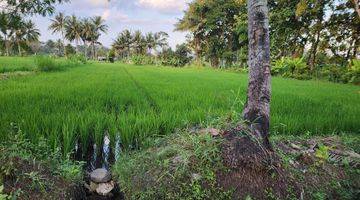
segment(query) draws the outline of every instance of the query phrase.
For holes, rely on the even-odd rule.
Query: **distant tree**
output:
[[[106,33],[108,29],[108,25],[105,24],[105,20],[100,17],[101,16],[96,16],[91,19],[93,26],[93,30],[90,38],[90,42],[92,46],[92,51],[94,60],[97,57],[95,45],[97,44],[101,44],[98,41],[102,33]]]
[[[66,56],[72,55],[76,53],[76,51],[74,47],[70,44],[67,44],[65,48],[65,52]]]
[[[81,39],[82,32],[82,28],[81,23],[75,15],[71,15],[66,21],[65,26],[65,31],[66,29],[65,36],[68,41],[73,42],[75,41],[76,46],[76,50],[78,53],[79,49],[78,48],[79,42]]]
[[[114,41],[112,45],[116,52],[121,55],[122,58],[127,57],[129,57],[131,54],[131,47],[133,42],[133,38],[132,34],[130,30],[126,29],[127,30],[122,31]]]
[[[63,47],[65,48],[65,38],[66,26],[66,22],[68,19],[68,17],[64,15],[65,14],[60,12],[53,18],[55,19],[51,19],[51,23],[49,27],[49,29],[53,31],[53,33],[60,33],[62,38]],[[65,52],[65,49],[64,50]]]
[[[247,101],[243,113],[244,119],[250,123],[250,127],[254,135],[262,140],[265,147],[271,150],[271,145],[269,141],[270,117],[270,113],[271,85],[270,81],[271,77],[270,68],[270,47],[269,24],[269,18],[267,0],[248,0],[248,17],[249,53],[249,82],[247,94]]]
[[[158,48],[162,48],[168,46],[168,40],[169,36],[168,33],[161,31],[162,32],[158,32],[154,34],[155,48],[160,47]]]
[[[81,25],[82,27],[81,38],[83,42],[84,46],[84,52],[86,58],[87,56],[87,42],[91,42],[92,41],[92,37],[94,29],[94,26],[90,19],[86,18],[82,20]]]
[[[179,61],[179,66],[184,66],[188,64],[189,64],[192,59],[191,55],[191,51],[187,45],[186,43],[182,43],[184,44],[177,45],[174,53],[176,57]]]
[[[191,45],[194,49],[198,61],[200,61],[200,57],[203,56],[209,61],[213,67],[219,67],[222,60],[226,57],[227,62],[232,62],[236,59],[228,59],[233,57],[229,54],[233,54],[236,56],[235,52],[239,49],[238,34],[236,30],[236,15],[245,8],[245,4],[241,1],[237,0],[195,0],[189,4],[189,7],[184,16],[176,25],[176,30],[183,31],[187,31],[191,32],[193,41]]]
[[[6,10],[8,14],[15,15],[21,14],[24,15],[28,15],[39,14],[44,16],[50,14],[54,13],[55,8],[53,4],[67,2],[70,0],[19,0],[21,1],[13,0],[0,0],[0,8],[2,8],[2,10]]]
[[[8,56],[9,56],[9,52],[10,44],[9,40],[8,40],[10,36],[11,22],[10,22],[11,20],[8,15],[4,12],[0,12],[0,30],[2,34],[3,38],[3,42],[5,47],[5,55]]]
[[[156,49],[156,44],[154,36],[155,35],[151,32],[150,32],[146,34],[145,37],[145,41],[147,48],[147,53],[151,54],[151,52],[155,47]]]
[[[36,28],[34,23],[32,21],[28,20],[29,21],[25,21],[19,20],[21,21],[17,21],[16,25],[14,24],[12,31],[12,38],[14,42],[17,46],[18,50],[18,55],[21,56],[22,56],[21,45],[28,45],[30,42],[37,41],[40,35],[40,31]]]
[[[132,42],[135,53],[135,54],[139,55],[137,54],[145,54],[146,41],[140,30],[136,30],[138,31],[135,31],[132,38],[133,38],[133,42]]]

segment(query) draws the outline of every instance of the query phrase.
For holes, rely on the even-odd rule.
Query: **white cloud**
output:
[[[115,9],[107,9],[103,12],[102,16],[105,20],[109,20],[120,21],[128,20],[128,16]]]
[[[108,6],[109,5],[109,1],[107,0],[89,0],[92,5],[95,6],[102,6],[100,7]]]
[[[179,11],[185,10],[188,0],[138,0],[136,4],[141,7],[153,9],[164,12],[172,13],[177,12],[181,12]]]

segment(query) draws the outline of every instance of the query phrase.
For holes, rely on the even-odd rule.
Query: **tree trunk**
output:
[[[64,34],[65,36],[64,31],[62,31],[62,39],[63,45],[63,49],[64,53],[63,51],[64,57],[66,57],[66,47],[65,42],[65,38]]]
[[[83,41],[84,45],[84,55],[87,60],[87,45],[85,41]]]
[[[22,56],[21,51],[21,49],[20,42],[17,42],[18,50],[18,55],[21,56]]]
[[[9,47],[7,39],[7,35],[5,33],[4,38],[5,48],[6,52],[6,56],[9,56]]]
[[[315,67],[316,57],[318,46],[320,40],[320,36],[321,30],[318,30],[317,33],[315,41],[312,45],[311,50],[309,57],[309,61],[308,63],[310,67],[310,71],[313,72]]]
[[[358,0],[353,0],[354,6],[355,9],[360,19],[360,1]]]
[[[247,101],[243,113],[244,119],[250,123],[250,127],[256,137],[262,140],[263,143],[266,148],[271,149],[271,145],[268,139],[270,123],[270,109],[271,87],[270,58],[270,49],[269,26],[269,15],[268,11],[267,0],[248,0],[248,19],[249,53],[248,57],[249,73],[249,81],[247,95]]]
[[[95,55],[96,57],[95,52],[95,44],[93,40],[92,42],[92,51],[93,59],[96,60],[96,58]]]

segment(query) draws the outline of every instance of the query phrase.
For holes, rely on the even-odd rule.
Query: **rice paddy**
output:
[[[111,145],[115,145],[116,138],[120,138],[121,143],[126,146],[136,143],[147,137],[168,134],[179,128],[199,124],[206,124],[217,118],[224,116],[234,111],[240,113],[246,97],[247,79],[247,74],[202,68],[176,68],[149,66],[138,66],[119,63],[93,63],[57,72],[39,73],[0,81],[0,139],[3,140],[10,136],[11,123],[16,123],[30,140],[36,142],[42,137],[47,138],[53,148],[61,147],[64,154],[73,151],[77,141],[81,141],[83,147],[92,142],[102,143],[104,134],[108,134],[112,141]],[[337,84],[319,81],[303,81],[274,77],[272,83],[271,126],[272,134],[300,135],[305,134],[328,134],[345,132],[352,133],[360,133],[360,86]],[[30,58],[0,58],[0,66],[15,69],[34,66]]]

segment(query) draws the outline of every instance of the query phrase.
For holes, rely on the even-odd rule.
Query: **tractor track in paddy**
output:
[[[159,105],[156,102],[151,96],[149,92],[147,91],[145,87],[142,86],[128,70],[124,67],[121,68],[124,70],[124,71],[129,77],[133,82],[138,89],[139,89],[141,93],[143,93],[146,99],[150,106],[155,112],[158,116],[159,115],[161,110],[160,109]]]

